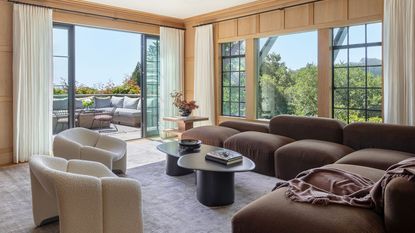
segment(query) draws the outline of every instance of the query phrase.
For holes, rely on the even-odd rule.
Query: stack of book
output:
[[[206,154],[205,159],[226,165],[230,165],[234,164],[241,163],[243,159],[243,156],[240,154],[234,151],[223,149],[221,150],[217,150],[209,152]]]

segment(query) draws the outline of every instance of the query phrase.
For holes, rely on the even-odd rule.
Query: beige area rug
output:
[[[204,206],[197,201],[196,194],[195,178],[193,174],[177,177],[170,177],[165,174],[165,161],[160,161],[128,169],[127,176],[139,181],[142,187],[143,209],[143,215],[145,232],[176,233],[187,233],[210,232],[214,233],[231,232],[231,219],[234,213],[252,201],[271,191],[277,179],[251,172],[235,174],[235,203],[229,206],[212,208]],[[31,201],[29,170],[28,164],[21,164],[0,169],[0,233],[19,232],[29,232],[40,233],[59,232],[59,226],[57,222],[36,228],[33,223]],[[141,162],[145,162],[164,160],[164,155],[155,149],[156,142],[146,142],[142,141],[128,147],[130,152],[139,153],[136,158],[130,156],[129,160],[135,160],[137,166]]]

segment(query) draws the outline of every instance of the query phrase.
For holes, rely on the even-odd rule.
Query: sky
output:
[[[136,66],[137,62],[141,60],[141,34],[120,31],[100,29],[96,28],[75,26],[75,73],[76,81],[80,84],[92,87],[98,87],[105,84],[110,80],[117,85],[121,84],[127,74],[130,76]],[[67,41],[65,32],[61,30],[54,30],[54,55],[65,54]],[[56,77],[63,77],[67,79],[66,58],[55,58],[55,83],[57,82]]]
[[[124,79],[125,75],[130,75],[133,71],[138,61],[141,60],[141,34],[127,32],[86,27],[75,26],[75,76],[77,82],[92,87],[98,87],[105,84],[109,81],[113,81],[116,85],[121,84]],[[288,68],[295,70],[304,66],[308,63],[312,63],[317,65],[318,54],[317,47],[318,44],[317,31],[306,32],[279,36],[276,42],[273,46],[270,52],[279,53]],[[54,84],[59,83],[61,77],[67,80],[67,37],[67,31],[63,29],[58,29],[54,28]],[[365,41],[364,26],[358,26],[350,27],[349,36],[350,43],[359,43]],[[367,38],[368,42],[378,41],[381,37],[381,23],[368,25],[368,29]],[[359,62],[361,58],[365,56],[365,48],[350,49],[349,57],[351,62]],[[377,47],[368,49],[368,57],[381,59],[381,48]],[[336,62],[347,62],[347,50],[339,52]],[[267,38],[260,38],[260,47],[262,47]],[[58,58],[56,55],[63,56]]]

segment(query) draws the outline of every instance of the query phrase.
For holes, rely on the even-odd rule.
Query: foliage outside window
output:
[[[362,122],[366,121],[375,122],[381,122],[382,120],[382,55],[382,27],[381,23],[375,23],[339,28],[334,28],[332,32],[333,38],[332,60],[333,64],[333,109],[333,118],[342,120],[348,123],[353,122]]]
[[[317,31],[288,35],[271,37],[258,39],[257,44],[258,51],[257,56],[257,65],[258,69],[257,80],[257,118],[262,119],[269,119],[276,115],[285,114],[307,116],[313,116],[317,114]]]
[[[245,41],[236,41],[238,42],[233,42],[221,44],[222,56],[222,115],[227,116],[244,117],[246,112],[245,101],[245,83],[246,79],[245,68]]]

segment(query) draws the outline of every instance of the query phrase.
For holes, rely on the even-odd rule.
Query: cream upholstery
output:
[[[74,160],[66,160],[61,158],[38,155],[34,155],[29,162],[32,190],[32,198],[34,222],[38,226],[59,215],[61,233],[134,233],[143,232],[141,200],[141,191],[139,183],[135,180],[127,178],[120,178],[116,176],[107,167],[100,163],[90,161]]]
[[[55,136],[53,144],[53,150],[54,156],[68,159],[75,159],[95,161],[100,162],[107,166],[110,169],[116,171],[126,172],[126,143],[119,139],[110,136],[102,135],[97,132],[85,128],[77,127],[63,131]]]

